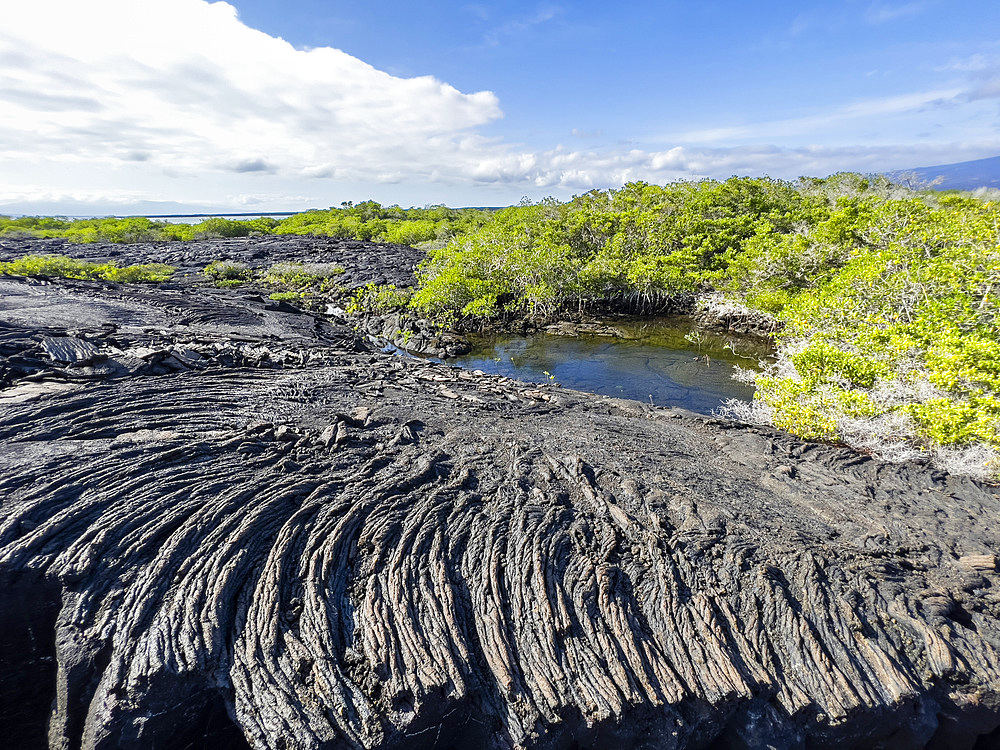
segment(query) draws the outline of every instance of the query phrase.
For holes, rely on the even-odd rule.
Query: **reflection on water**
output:
[[[734,365],[757,370],[759,360],[771,355],[769,348],[758,339],[698,331],[688,318],[674,317],[626,323],[615,321],[612,325],[624,334],[624,338],[589,335],[572,337],[544,334],[528,336],[499,336],[474,339],[473,353],[449,361],[464,367],[538,383],[554,381],[564,386],[605,395],[647,401],[664,406],[678,406],[707,414],[717,408],[723,400],[731,398],[751,400],[753,387],[732,379]]]

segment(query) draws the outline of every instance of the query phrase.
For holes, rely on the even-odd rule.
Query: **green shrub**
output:
[[[332,287],[332,279],[344,273],[346,269],[334,264],[324,263],[280,262],[271,266],[264,275],[263,280],[267,284],[295,289],[300,289],[308,287],[319,287],[324,291]]]
[[[271,230],[273,234],[303,234],[324,235],[348,239],[368,240],[413,245],[445,239],[475,230],[487,220],[491,212],[480,209],[451,209],[444,206],[403,209],[398,206],[384,207],[374,201],[365,201],[356,205],[348,202],[337,208],[326,210],[314,210],[291,216],[277,223]]]
[[[430,251],[412,304],[429,315],[446,311],[489,318],[506,312],[546,316],[561,308],[617,300],[648,310],[681,294],[699,292],[727,281],[730,267],[751,237],[792,232],[796,225],[812,218],[818,209],[790,184],[766,179],[733,178],[724,182],[677,183],[666,187],[633,182],[618,190],[590,192],[562,205],[551,200],[535,205],[522,205],[495,213],[479,230],[454,238],[446,247]]]
[[[106,280],[122,283],[156,283],[168,281],[172,276],[176,269],[165,264],[154,263],[152,264],[131,265],[124,267],[118,267],[112,264],[105,264],[100,267],[100,277]]]
[[[155,283],[169,280],[176,269],[163,264],[145,264],[120,267],[112,263],[100,264],[58,255],[26,255],[12,261],[0,264],[0,273],[21,276],[57,277],[88,280],[99,279],[122,283]]]
[[[413,291],[409,289],[399,289],[394,285],[378,285],[374,283],[369,284],[354,291],[349,302],[346,307],[346,312],[350,314],[368,313],[383,314],[406,308],[410,301]]]
[[[438,235],[438,223],[430,219],[419,219],[404,221],[388,221],[379,238],[385,242],[412,246],[437,239]]]
[[[866,445],[876,452],[908,446],[913,449],[935,452],[977,448],[987,464],[1000,453],[1000,307],[996,299],[1000,283],[1000,250],[996,230],[1000,217],[996,205],[965,199],[942,199],[936,203],[913,198],[881,200],[854,216],[852,235],[838,255],[838,261],[813,274],[811,282],[786,300],[778,316],[784,323],[776,365],[756,378],[758,400],[772,412],[774,424],[795,434]],[[892,436],[875,434],[890,421],[894,426]],[[980,470],[1000,474],[1000,464],[984,465]],[[815,238],[808,234],[799,245],[808,248]]]
[[[221,260],[215,260],[208,264],[202,272],[214,281],[216,286],[223,287],[237,286],[247,282],[252,278],[252,271],[243,263]]]
[[[57,255],[26,255],[12,261],[0,264],[0,272],[18,276],[57,277],[79,279],[89,279],[98,278],[96,270],[99,265],[84,261]]]
[[[105,220],[98,225],[98,234],[104,239],[113,243],[133,243],[154,241],[163,239],[162,226],[148,219],[142,218],[130,218],[117,220]]]
[[[233,220],[217,217],[212,217],[201,222],[193,227],[194,236],[200,238],[213,238],[218,237],[225,238],[248,237],[254,229],[250,222]]]
[[[70,220],[51,217],[0,217],[0,236],[19,236],[49,238],[62,237],[74,242],[93,242],[106,241],[118,243],[157,241],[189,241],[197,238],[244,237],[256,234],[293,234],[334,236],[346,239],[370,240],[413,245],[441,241],[475,230],[487,220],[491,212],[483,209],[451,209],[444,206],[404,209],[397,206],[384,207],[372,200],[356,204],[346,203],[340,208],[302,212],[280,221],[269,216],[246,220],[211,217],[195,225],[169,223],[138,217]]]

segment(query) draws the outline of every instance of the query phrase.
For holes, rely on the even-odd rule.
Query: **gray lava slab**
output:
[[[92,363],[100,354],[100,348],[88,341],[70,336],[57,337],[45,336],[41,342],[42,348],[49,357],[56,362],[74,365],[82,365]]]

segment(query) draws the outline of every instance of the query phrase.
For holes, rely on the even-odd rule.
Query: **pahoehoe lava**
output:
[[[0,277],[0,725],[10,746],[29,748],[642,748],[987,748],[1000,746],[1000,597],[997,586],[999,490],[917,464],[885,464],[848,450],[678,410],[532,385],[382,353],[344,321],[273,302],[251,289],[212,290],[187,277],[154,287]],[[299,238],[89,249],[80,252],[171,262],[192,271],[215,258],[339,262],[352,283],[410,283],[418,255],[404,248]],[[19,242],[0,247],[5,255],[52,245]]]

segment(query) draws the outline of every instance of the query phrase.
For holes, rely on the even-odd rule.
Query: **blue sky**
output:
[[[925,0],[814,2],[637,2],[621,5],[593,2],[346,2],[235,0],[229,4],[190,0],[37,0],[10,10],[0,33],[0,208],[107,206],[119,211],[153,201],[230,210],[294,210],[368,198],[399,204],[501,205],[550,195],[560,198],[637,179],[659,182],[736,174],[823,175],[842,170],[887,171],[1000,155],[1000,13],[992,2]]]
[[[995,58],[1000,52],[1000,13],[995,4],[962,2],[959,14],[951,2],[745,3],[635,2],[622,6],[608,2],[479,4],[440,2],[430,10],[418,4],[297,2],[277,13],[273,3],[241,0],[234,3],[246,23],[279,35],[298,46],[335,46],[397,76],[434,75],[464,91],[487,89],[498,95],[506,117],[495,125],[496,134],[535,142],[540,149],[572,138],[574,133],[612,145],[654,143],[735,126],[767,126],[769,122],[823,116],[860,101],[916,94],[962,85],[961,75],[948,75],[948,66],[967,62],[976,54]],[[794,134],[796,145],[813,145],[812,132],[819,132],[826,142],[893,141],[896,130],[883,131],[880,122],[853,123],[850,130],[802,128]],[[945,117],[913,117],[911,138],[933,137],[920,123],[945,126]],[[725,143],[768,142],[771,134],[761,127],[751,136],[727,138]]]

